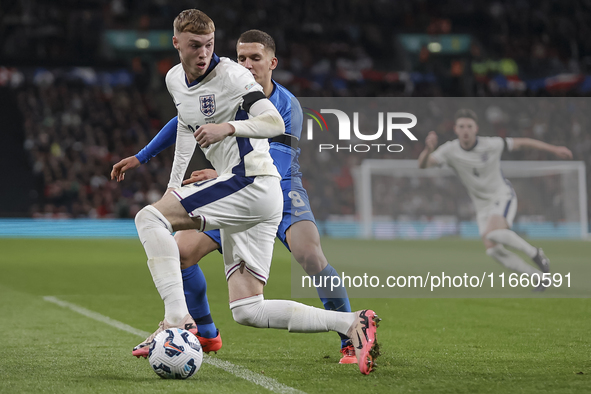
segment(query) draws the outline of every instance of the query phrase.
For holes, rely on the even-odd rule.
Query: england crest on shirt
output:
[[[215,101],[215,97],[214,93],[209,95],[199,96],[200,104],[200,109],[204,116],[210,117],[214,114],[216,110]]]

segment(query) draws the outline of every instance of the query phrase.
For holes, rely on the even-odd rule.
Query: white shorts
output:
[[[245,177],[232,174],[224,174],[216,178],[181,187],[172,191],[191,217],[200,217],[202,225],[199,231],[220,229],[226,279],[244,263],[244,269],[265,283],[269,275],[275,237],[282,215],[283,198],[279,178],[270,176]]]
[[[482,207],[477,209],[477,221],[480,235],[482,236],[486,229],[491,216],[503,216],[506,220],[509,228],[511,228],[516,214],[517,206],[517,197],[512,189],[511,192],[500,195],[490,200],[490,203]]]

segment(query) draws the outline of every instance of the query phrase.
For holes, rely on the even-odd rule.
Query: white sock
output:
[[[286,329],[292,332],[308,333],[317,332],[336,331],[345,335],[355,319],[355,313],[349,312],[336,312],[313,307],[292,301],[282,300],[265,300],[262,294],[231,302],[230,307],[235,321],[240,324],[262,328]]]
[[[178,247],[172,235],[172,227],[169,221],[153,206],[146,206],[136,214],[135,220],[137,231],[148,258],[148,265],[155,285],[164,303],[166,321],[172,325],[178,325],[189,312],[185,300]]]
[[[491,231],[487,234],[486,238],[491,241],[505,245],[520,251],[528,255],[532,259],[536,256],[538,251],[537,248],[531,245],[513,231],[508,229],[499,229]]]
[[[511,270],[515,271],[519,273],[526,273],[531,275],[535,273],[539,274],[541,278],[541,271],[528,264],[516,254],[504,248],[504,245],[498,244],[493,247],[486,250],[487,255],[491,257],[507,268]]]

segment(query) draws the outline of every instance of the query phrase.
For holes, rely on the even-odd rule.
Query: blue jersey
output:
[[[298,100],[294,96],[294,95],[283,86],[272,80],[273,86],[273,90],[269,99],[277,109],[283,118],[285,125],[285,133],[299,141],[301,136],[303,121],[303,112]],[[291,177],[301,177],[299,161],[300,148],[293,148],[286,144],[274,141],[270,138],[270,153],[279,172],[283,180],[291,179]]]

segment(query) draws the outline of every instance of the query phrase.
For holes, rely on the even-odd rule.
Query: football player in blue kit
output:
[[[278,220],[280,238],[292,252],[308,274],[322,276],[339,276],[326,260],[320,248],[319,237],[299,173],[297,139],[301,129],[301,107],[288,91],[271,80],[270,76],[277,63],[273,47],[245,37],[238,45],[239,59],[264,86],[249,82],[242,86],[244,111],[236,113],[235,121],[212,125],[207,122],[216,110],[215,94],[199,96],[201,115],[180,104],[195,97],[192,87],[212,80],[224,72],[235,75],[218,85],[217,101],[228,93],[225,87],[230,82],[240,84],[246,81],[226,60],[206,51],[195,64],[203,73],[191,82],[181,74],[183,69],[188,75],[182,52],[183,40],[178,39],[185,31],[198,50],[213,38],[213,31],[191,30],[197,23],[191,22],[181,27],[177,20],[194,16],[186,14],[198,10],[187,10],[175,19],[175,45],[181,56],[181,63],[167,74],[167,86],[179,111],[179,116],[168,123],[154,140],[137,155],[123,160],[113,167],[112,179],[123,180],[125,171],[135,168],[174,142],[176,133],[175,160],[169,188],[161,201],[140,211],[136,217],[138,232],[148,255],[148,264],[156,285],[165,303],[165,319],[157,331],[134,349],[134,355],[143,356],[153,336],[164,328],[193,322],[192,317],[196,317],[200,339],[211,339],[209,351],[222,342],[210,316],[205,293],[205,280],[197,263],[202,256],[220,247],[221,241],[230,296],[230,307],[237,322],[258,327],[284,328],[298,332],[337,331],[345,342],[350,336],[353,344],[345,343],[343,355],[350,358],[349,349],[354,353],[361,372],[367,375],[373,368],[373,360],[378,354],[375,339],[377,316],[371,309],[352,313],[344,287],[332,293],[319,290],[325,308],[344,312],[323,311],[290,301],[263,299],[262,290],[267,279],[270,260],[268,250],[261,252],[248,245],[247,239],[252,239],[250,226],[258,226],[252,214],[243,212],[239,202],[252,190],[262,199],[274,194],[271,169],[267,169],[264,154],[254,142],[258,138],[272,137],[271,144],[277,152],[273,158],[284,191],[283,220]],[[182,131],[193,130],[185,117],[193,117],[197,141],[217,172],[195,172],[185,186],[178,188],[179,173],[181,177],[196,146],[189,143]],[[166,271],[174,271],[173,262],[179,251],[186,301],[185,309],[175,300],[168,303],[164,294],[171,288],[177,289],[177,280],[168,278],[160,262],[166,260]],[[271,132],[272,115],[258,97],[248,92],[258,89],[280,110],[288,133]],[[168,232],[191,229],[199,231],[178,231],[176,238],[178,246],[158,240]],[[269,84],[265,84],[253,64],[261,61],[266,65]],[[268,240],[267,231],[275,221],[273,214],[265,212],[264,246]],[[242,182],[236,190],[218,199],[219,191]],[[215,228],[222,228],[220,239],[213,233],[203,234]],[[264,202],[253,199],[253,207],[260,210]],[[252,35],[271,37],[261,32],[246,32]],[[227,207],[233,210],[230,214],[219,210]],[[266,201],[270,211],[276,203]],[[183,208],[189,216],[185,217],[180,213]],[[167,316],[174,316],[175,322],[170,322]]]

